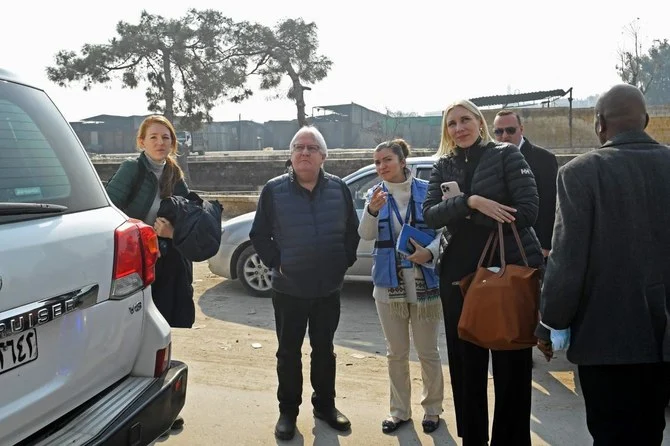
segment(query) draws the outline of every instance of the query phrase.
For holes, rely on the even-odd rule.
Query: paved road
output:
[[[271,300],[247,297],[237,281],[226,281],[210,274],[204,263],[195,264],[195,279],[197,319],[193,329],[178,329],[173,332],[173,356],[189,364],[189,377],[186,406],[182,412],[186,421],[185,429],[156,444],[175,445],[269,445],[279,444],[300,445],[458,445],[448,374],[445,346],[443,350],[445,398],[442,426],[430,436],[422,432],[420,422],[422,414],[418,399],[421,392],[419,367],[414,353],[411,359],[414,423],[399,429],[395,435],[388,436],[381,433],[380,423],[388,411],[388,387],[384,342],[372,299],[370,284],[347,284],[343,290],[341,323],[336,336],[336,351],[338,356],[337,405],[352,421],[352,431],[344,434],[335,432],[322,422],[313,418],[309,401],[311,391],[309,383],[309,348],[307,342],[303,350],[303,372],[305,380],[302,411],[298,419],[298,433],[291,442],[277,442],[273,436],[273,427],[277,417],[275,359],[276,342]],[[531,425],[533,445],[586,445],[591,443],[585,424],[583,402],[575,375],[575,368],[561,356],[547,364],[536,351],[535,358]],[[489,380],[489,415],[493,413],[493,385]],[[664,440],[670,444],[670,433],[668,428]],[[665,417],[670,423],[670,413]]]

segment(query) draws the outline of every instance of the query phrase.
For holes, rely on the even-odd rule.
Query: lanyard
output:
[[[414,205],[412,193],[410,191],[410,198],[408,204],[404,221],[404,223],[402,219],[396,202],[392,194],[388,194],[388,201],[401,227],[409,222],[410,222],[410,218],[413,214],[413,207]],[[400,262],[399,267],[404,269],[413,267],[413,264],[396,251],[396,257]],[[390,233],[393,244],[395,247],[395,241],[393,224],[391,224],[389,230],[390,228]],[[387,192],[386,186],[383,186],[383,190]]]
[[[389,203],[400,225],[401,226],[410,222],[410,217],[412,216],[413,212],[412,212],[414,204],[413,201],[413,197],[410,192],[410,199],[407,207],[406,214],[404,222],[399,211],[399,209],[395,200],[391,194],[389,194]],[[386,186],[383,186],[383,191],[387,192]],[[391,233],[393,233],[393,225],[391,225]]]

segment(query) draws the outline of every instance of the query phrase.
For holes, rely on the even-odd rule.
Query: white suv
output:
[[[152,302],[151,290],[157,253],[157,238],[152,228],[123,214],[111,204],[86,152],[61,114],[43,91],[24,84],[10,74],[0,69],[0,445],[147,445],[168,429],[184,405],[187,379],[187,366],[170,358],[170,328]]]

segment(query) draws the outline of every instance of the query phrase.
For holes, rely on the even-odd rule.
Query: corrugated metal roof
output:
[[[343,104],[333,105],[319,106],[313,107],[321,110],[325,110],[333,112],[347,116],[349,115],[351,108],[352,105],[355,105],[352,103],[350,104]]]
[[[327,105],[323,106],[315,106],[314,108],[323,110],[327,110],[336,113],[348,116],[352,108],[353,107],[357,107],[364,110],[382,115],[384,115],[384,113],[379,112],[375,110],[370,109],[357,103],[352,102],[348,104]]]
[[[143,119],[151,115],[148,114],[146,115],[128,115],[130,116],[120,115],[101,114],[81,119],[81,121],[97,121],[116,120],[120,120],[133,119],[138,118]]]
[[[478,106],[506,105],[524,102],[528,102],[541,100],[549,98],[566,96],[565,95],[569,92],[561,89],[555,89],[557,90],[540,91],[525,93],[502,95],[486,96],[469,99],[472,102]]]

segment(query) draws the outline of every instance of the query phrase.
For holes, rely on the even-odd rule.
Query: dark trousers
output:
[[[463,304],[463,299],[460,289],[449,282],[445,283],[441,279],[441,290],[447,341],[449,368],[457,423],[457,433],[463,440],[463,446],[480,446],[488,443],[488,413],[487,394],[489,350],[459,339],[457,328]],[[493,377],[495,389],[495,408],[491,439],[491,446],[530,446],[530,422],[532,383],[532,347],[520,350],[500,351],[491,351]]]
[[[323,411],[334,407],[336,366],[336,356],[334,352],[333,339],[340,319],[340,292],[338,291],[326,297],[302,298],[284,294],[275,291],[272,298],[275,315],[277,336],[279,345],[276,355],[277,361],[279,412],[297,415],[302,401],[302,390],[303,380],[302,373],[301,350],[307,328],[311,347],[310,378],[313,390],[312,403],[315,409]]]
[[[578,371],[586,408],[587,426],[596,446],[623,445],[632,445],[649,446],[662,444],[665,425],[665,412],[670,396],[670,362],[649,364],[578,366]]]

